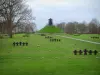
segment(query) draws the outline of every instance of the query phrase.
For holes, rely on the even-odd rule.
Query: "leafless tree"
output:
[[[89,33],[96,34],[98,33],[98,29],[99,23],[97,19],[92,19],[88,26],[89,30]]]
[[[26,25],[25,28],[25,32],[27,33],[34,32],[34,27],[36,26],[32,23],[30,23]]]
[[[74,22],[68,22],[65,27],[65,31],[66,33],[70,33],[73,34],[73,33],[77,34],[82,33],[80,34],[85,33],[87,32],[87,28],[86,24],[82,23]]]
[[[57,24],[56,26],[60,28],[63,32],[65,31],[65,27],[66,23],[64,22]]]
[[[68,33],[72,34],[75,33],[75,26],[73,22],[68,22],[70,23],[67,23],[65,28],[65,32]]]
[[[32,14],[32,13],[31,9],[28,9],[28,7],[25,3],[25,0],[0,0],[0,16],[3,20],[4,19],[5,22],[7,22],[6,26],[7,26],[9,36],[10,36],[11,39],[12,37],[12,32],[13,28],[17,27],[20,23],[20,22],[24,21],[28,21],[33,19]]]

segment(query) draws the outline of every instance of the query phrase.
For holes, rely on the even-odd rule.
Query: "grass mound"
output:
[[[39,31],[41,33],[61,33],[62,32],[61,29],[55,26],[47,26],[49,25],[46,26]]]

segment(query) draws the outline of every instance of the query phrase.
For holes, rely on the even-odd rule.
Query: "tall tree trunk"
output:
[[[12,22],[10,18],[8,21],[8,27],[9,25],[8,29],[8,33],[10,38],[12,38]]]
[[[12,37],[12,23],[10,19],[10,32],[9,33],[11,39]]]

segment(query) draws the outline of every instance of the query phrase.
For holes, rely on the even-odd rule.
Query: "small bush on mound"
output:
[[[74,34],[69,34],[72,35]]]
[[[8,34],[4,34],[4,36],[8,36]]]
[[[24,37],[29,37],[29,34],[25,34],[25,35],[22,36]]]
[[[0,39],[3,39],[4,38],[2,34],[0,34]]]
[[[82,34],[74,34],[74,36],[80,36]]]
[[[47,36],[45,34],[41,34],[41,36]]]

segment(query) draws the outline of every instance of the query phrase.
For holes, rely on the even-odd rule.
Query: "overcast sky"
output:
[[[87,22],[91,21],[92,18],[97,18],[100,22],[100,0],[27,0],[27,3],[33,11],[33,16],[37,17],[36,18],[36,20],[34,21],[36,24],[38,29],[44,28],[43,27],[48,23],[48,19],[51,18],[53,19],[54,24],[62,22],[67,22],[65,23],[72,21],[76,21],[81,22],[85,21]]]

